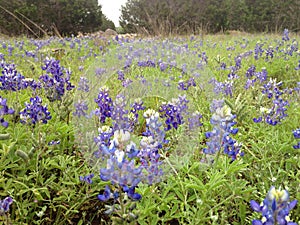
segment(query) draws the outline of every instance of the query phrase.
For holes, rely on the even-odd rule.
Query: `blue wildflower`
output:
[[[19,90],[27,88],[28,85],[26,81],[25,82],[25,77],[18,72],[14,64],[9,64],[3,63],[2,68],[2,74],[0,77],[0,84],[1,82],[0,90],[18,91]]]
[[[207,148],[203,148],[203,153],[212,155],[222,150],[226,154],[231,157],[232,160],[235,160],[239,156],[243,156],[244,153],[240,151],[240,144],[230,136],[231,134],[236,135],[239,129],[232,127],[237,123],[234,120],[236,116],[231,113],[231,109],[226,105],[221,107],[217,108],[212,117],[210,123],[215,126],[212,131],[205,133],[206,138],[211,139],[207,143]]]
[[[35,125],[37,123],[41,121],[41,122],[46,124],[48,120],[49,120],[52,118],[48,109],[46,105],[44,107],[42,104],[42,99],[38,96],[37,96],[33,98],[30,98],[30,103],[25,103],[25,109],[20,112],[21,122],[22,123],[26,123]]]
[[[89,92],[89,81],[88,79],[84,77],[80,77],[80,80],[78,84],[78,88],[76,88],[80,91],[87,92]]]
[[[111,191],[108,185],[106,185],[105,189],[103,193],[104,194],[99,194],[98,197],[99,200],[104,202],[109,200],[112,196]]]
[[[256,212],[257,212],[261,213],[263,218],[260,220],[254,220],[252,221],[252,225],[273,225],[277,224],[282,225],[296,225],[298,224],[291,221],[290,222],[289,215],[290,211],[296,206],[297,202],[297,200],[289,201],[289,195],[288,191],[284,190],[277,190],[272,186],[269,191],[266,197],[261,205],[260,204],[253,200],[250,201],[251,208]]]
[[[282,98],[282,95],[285,93],[279,89],[282,84],[282,82],[276,82],[276,80],[271,79],[268,83],[263,85],[263,88],[262,93],[267,96],[267,98],[272,100],[272,104],[270,108],[262,107],[260,109],[262,116],[253,119],[254,122],[259,122],[264,121],[269,124],[275,126],[285,118],[285,117],[289,116],[286,114],[287,108],[289,105],[288,101]]]
[[[39,79],[41,80],[42,84],[42,85],[46,91],[47,98],[51,101],[61,100],[64,95],[66,91],[71,91],[74,87],[70,82],[70,76],[71,72],[63,67],[60,66],[60,62],[59,60],[51,59],[47,59],[43,62],[46,63],[42,66],[42,70],[46,71],[46,74],[42,75]]]
[[[76,103],[74,103],[75,111],[74,110],[73,115],[78,117],[80,118],[81,116],[86,117],[87,117],[87,114],[88,106],[85,101],[78,100],[78,102]]]
[[[106,87],[102,87],[98,95],[97,99],[95,99],[96,104],[97,102],[98,107],[95,111],[95,113],[99,118],[101,123],[104,123],[106,119],[111,117],[113,108],[113,102],[109,95],[109,89]]]
[[[3,127],[8,127],[8,122],[6,121],[5,120],[3,116],[6,115],[15,113],[14,112],[14,110],[10,108],[8,108],[7,103],[6,104],[7,100],[8,99],[3,98],[0,96],[0,122]]]
[[[261,57],[264,51],[262,48],[262,44],[257,43],[254,50],[254,58],[257,60]]]
[[[94,174],[92,173],[90,174],[89,174],[85,176],[80,176],[80,181],[86,182],[88,184],[92,184],[92,179],[94,176]]]
[[[293,134],[294,138],[299,139],[300,139],[300,128],[299,128],[295,130],[294,129]],[[295,145],[292,147],[295,149],[300,149],[300,141]]]
[[[0,200],[0,216],[1,216],[8,212],[9,210],[10,205],[13,203],[13,199],[10,197],[6,197],[4,200]]]
[[[179,96],[179,98],[177,99],[173,99],[167,103],[163,103],[160,107],[159,111],[161,115],[162,118],[165,118],[165,122],[166,126],[165,131],[170,130],[173,126],[173,128],[178,129],[179,125],[183,124],[184,122],[183,118],[183,114],[187,112],[187,105],[188,101],[185,96]]]
[[[284,29],[282,39],[284,41],[289,41],[290,40],[289,35],[289,30],[288,29]]]

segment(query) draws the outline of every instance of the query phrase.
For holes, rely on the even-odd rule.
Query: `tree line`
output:
[[[224,32],[230,30],[237,30],[249,32],[281,32],[285,28],[295,32],[300,32],[300,0],[129,0],[121,9],[120,25],[124,33],[135,33],[140,32],[152,35],[191,34],[197,34],[204,31],[209,33]],[[97,0],[0,0],[0,33],[10,35],[25,35],[39,37],[46,35],[66,35],[77,34],[78,32],[89,33],[110,28],[115,29],[115,24],[103,14],[101,8]]]
[[[109,28],[115,29],[114,23],[108,19],[102,12],[101,7],[96,0],[8,0],[0,0],[0,33],[8,35],[25,35],[39,37],[46,35],[69,35],[73,34],[75,35],[79,32],[88,33]]]
[[[300,0],[128,0],[126,4],[121,9],[120,24],[125,32],[142,32],[154,35],[165,34],[165,35],[172,34],[199,33],[203,31],[213,33],[231,30],[239,30],[249,32],[280,32],[285,28],[295,32],[300,31]]]

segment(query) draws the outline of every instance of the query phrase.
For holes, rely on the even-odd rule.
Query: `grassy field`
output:
[[[254,35],[239,33],[234,35],[196,36],[164,38],[138,38],[131,40],[118,37],[105,38],[93,37],[48,38],[40,40],[24,38],[0,38],[0,102],[0,224],[138,224],[143,225],[154,224],[208,224],[221,225],[264,224],[293,225],[300,224],[300,207],[295,202],[300,199],[300,62],[299,36],[286,32],[282,35]]]

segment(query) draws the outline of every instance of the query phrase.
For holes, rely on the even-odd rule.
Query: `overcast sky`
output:
[[[113,21],[116,27],[120,26],[119,25],[119,19],[121,12],[120,13],[121,5],[126,5],[124,4],[128,1],[126,0],[98,0],[99,4],[102,5],[102,11],[107,17],[109,19]]]

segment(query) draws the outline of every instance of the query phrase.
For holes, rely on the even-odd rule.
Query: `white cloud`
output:
[[[126,0],[98,0],[98,2],[102,7],[102,11],[104,15],[106,15],[107,18],[113,21],[116,27],[119,26],[119,18],[121,14],[121,5],[126,5],[124,4],[128,1]]]

